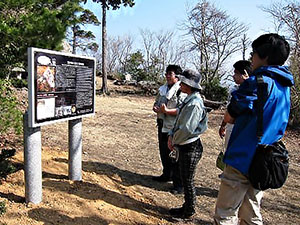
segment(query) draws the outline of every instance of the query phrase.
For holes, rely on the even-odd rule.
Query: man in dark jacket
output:
[[[282,66],[287,59],[290,51],[289,45],[285,39],[277,34],[265,34],[256,39],[252,44],[252,66],[253,72],[250,76],[244,83],[240,85],[239,89],[233,92],[231,100],[224,117],[224,122],[235,124],[232,132],[224,158],[226,165],[224,172],[221,177],[221,183],[216,206],[214,220],[215,224],[238,224],[238,220],[242,224],[262,224],[262,217],[260,213],[260,203],[264,192],[254,189],[247,178],[248,171],[257,146],[260,144],[271,144],[281,139],[285,131],[288,121],[290,109],[290,87],[294,84],[293,77],[286,67]],[[259,141],[256,134],[257,128],[257,84],[255,74],[262,74],[264,83],[267,83],[267,90],[264,94],[264,101],[263,116],[264,120],[263,127],[263,136]]]

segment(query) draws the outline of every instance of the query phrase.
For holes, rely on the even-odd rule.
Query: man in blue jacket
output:
[[[253,188],[247,177],[248,171],[257,146],[260,144],[271,144],[281,139],[285,131],[288,121],[290,109],[290,88],[294,83],[292,75],[285,66],[282,66],[287,59],[290,51],[289,43],[283,37],[276,34],[271,33],[262,35],[252,43],[252,66],[253,72],[247,80],[237,90],[232,93],[232,97],[230,103],[224,116],[224,123],[235,123],[224,158],[226,165],[224,172],[221,177],[221,183],[215,210],[214,220],[215,224],[262,224],[262,217],[260,211],[260,206],[263,192]],[[263,116],[264,120],[263,127],[264,127],[262,139],[259,141],[256,135],[257,127],[257,84],[255,74],[262,74],[264,82],[267,84],[267,91],[264,95],[264,101]]]

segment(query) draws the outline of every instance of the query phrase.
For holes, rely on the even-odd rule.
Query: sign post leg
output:
[[[23,117],[24,141],[24,156],[25,178],[25,199],[26,203],[33,202],[31,203],[37,204],[42,201],[42,177],[41,154],[41,131],[40,127],[32,128],[28,126],[28,113],[26,112]]]
[[[70,180],[79,181],[82,179],[82,120],[81,118],[79,119],[69,120],[68,127],[69,125],[69,156],[68,163],[69,167],[68,172],[69,178]]]

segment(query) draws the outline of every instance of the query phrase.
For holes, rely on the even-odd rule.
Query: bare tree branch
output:
[[[222,67],[231,55],[243,49],[240,41],[248,30],[247,26],[239,22],[234,18],[232,18],[223,11],[217,8],[212,4],[206,0],[201,0],[188,14],[188,19],[185,24],[185,28],[192,37],[193,41],[191,44],[191,51],[197,51],[199,59],[196,60],[198,64],[197,68],[203,75],[203,82],[208,82],[214,78],[221,79],[224,74],[220,72]]]

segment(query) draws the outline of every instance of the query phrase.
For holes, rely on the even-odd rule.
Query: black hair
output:
[[[191,92],[194,93],[192,92],[197,92],[201,93],[201,89],[196,89],[198,88],[191,87]]]
[[[182,72],[182,68],[178,65],[173,65],[171,64],[167,66],[166,71],[167,72],[172,71],[177,75],[181,74]]]
[[[257,53],[258,55],[261,59],[265,59],[267,56],[267,61],[268,65],[283,65],[287,59],[289,55],[290,51],[290,47],[288,43],[283,36],[281,36],[275,33],[268,33],[270,34],[266,34],[262,35],[252,42],[253,53]]]
[[[235,70],[236,69],[238,71],[240,72],[238,73],[245,74],[245,72],[245,70],[244,72],[245,69],[249,76],[252,73],[251,64],[252,63],[246,60],[240,60],[236,62],[235,62],[233,66]]]

